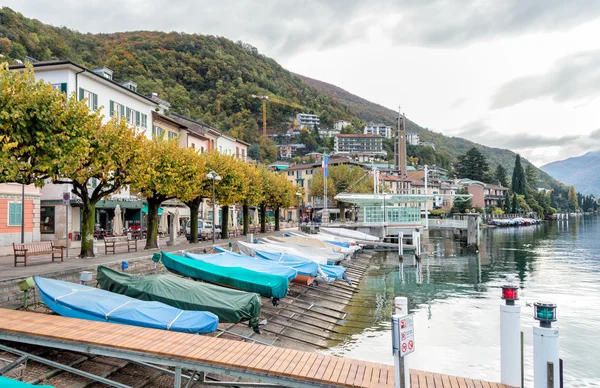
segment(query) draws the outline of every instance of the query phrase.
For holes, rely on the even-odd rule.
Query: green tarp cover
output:
[[[169,271],[196,279],[204,280],[208,282],[221,284],[250,292],[255,292],[265,297],[272,297],[278,299],[285,298],[288,288],[288,279],[284,276],[276,275],[253,271],[240,267],[224,267],[189,258],[162,252],[161,260],[163,264]]]
[[[0,387],[5,388],[29,388],[33,387],[42,388],[53,388],[52,386],[46,385],[33,385],[18,381],[3,377],[0,376]]]
[[[199,282],[170,275],[134,275],[115,271],[103,266],[99,266],[97,272],[97,281],[102,289],[146,301],[157,301],[183,310],[208,311],[218,316],[220,322],[227,322],[236,323],[247,320],[254,326],[257,326],[261,308],[261,301],[259,295]]]

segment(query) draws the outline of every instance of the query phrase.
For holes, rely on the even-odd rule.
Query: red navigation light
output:
[[[506,300],[508,306],[509,305],[514,305],[514,301],[519,299],[518,296],[518,287],[511,285],[504,285],[506,286],[502,286],[502,299]]]

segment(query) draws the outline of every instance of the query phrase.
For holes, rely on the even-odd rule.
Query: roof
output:
[[[502,190],[507,190],[509,189],[500,185],[488,184],[486,184],[485,188],[491,189]]]
[[[209,126],[197,121],[183,116],[175,113],[170,113],[169,117],[174,120],[181,124],[186,126],[191,132],[204,136],[209,132],[212,132],[213,135],[220,136],[221,134],[219,131]]]
[[[152,114],[153,121],[158,120],[156,119],[161,119],[169,122],[180,128],[184,129],[188,129],[188,127],[166,115],[161,114],[153,111]]]
[[[374,134],[339,134],[335,137],[350,138],[354,137],[363,138],[384,138],[380,135]]]
[[[99,74],[94,71],[76,63],[70,60],[52,60],[48,61],[43,61],[32,63],[30,63],[34,69],[37,68],[66,65],[71,66],[78,68],[87,74],[93,75],[104,82],[106,82],[136,96],[136,97],[141,98],[155,105],[158,104],[154,100],[136,92],[111,79],[105,77]],[[24,69],[26,66],[26,64],[11,65],[9,69],[13,70],[20,69]],[[105,69],[102,67],[96,70]]]

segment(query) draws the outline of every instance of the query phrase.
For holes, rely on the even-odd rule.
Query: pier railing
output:
[[[434,228],[443,229],[468,229],[468,220],[444,219],[429,219],[427,225],[429,229],[436,229]],[[423,219],[422,221],[424,226],[426,221]]]

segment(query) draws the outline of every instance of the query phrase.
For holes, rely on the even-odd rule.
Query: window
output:
[[[9,202],[8,205],[9,205],[8,212],[8,226],[21,226],[22,224],[22,215],[23,217],[22,208],[22,204],[18,202]]]
[[[79,99],[80,101],[85,100],[87,100],[87,105],[90,109],[94,111],[98,109],[98,98],[97,94],[91,92],[82,88],[79,88]]]
[[[154,125],[153,128],[153,136],[158,138],[162,138],[164,134],[164,129],[161,128],[161,127]]]
[[[147,128],[147,115],[145,114],[141,114],[141,127],[143,128]]]
[[[240,150],[238,146],[236,146],[236,158],[239,158],[240,156]]]
[[[126,113],[125,106],[114,101],[110,100],[110,116],[112,117],[116,117],[120,119],[124,117],[126,117]]]
[[[51,206],[40,206],[40,232],[43,234],[50,234],[55,233],[55,207]]]
[[[201,146],[201,153],[204,153],[205,150],[203,146]]]
[[[191,143],[191,148],[194,149],[196,148],[194,143]]]
[[[141,125],[141,116],[140,112],[130,108],[126,108],[125,111],[126,111],[126,115],[127,123],[134,126],[140,127]]]
[[[169,131],[168,134],[169,141],[170,140],[176,138],[177,138],[178,134],[174,132]]]
[[[66,94],[67,92],[67,83],[59,83],[55,84],[52,84],[53,88],[56,89],[57,89]]]

